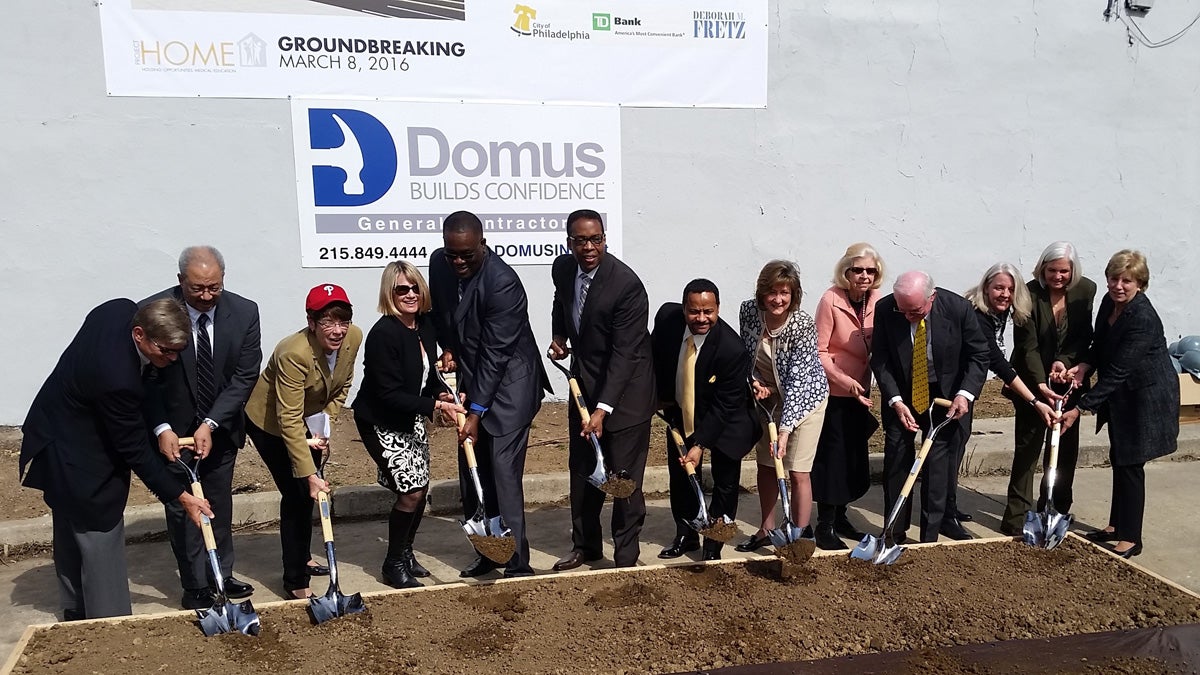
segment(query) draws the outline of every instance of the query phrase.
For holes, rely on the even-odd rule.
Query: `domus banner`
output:
[[[619,107],[563,107],[532,105],[327,101],[293,99],[292,112],[300,225],[301,257],[303,267],[376,267],[399,257],[423,263],[442,242],[443,217],[457,210],[470,210],[481,217],[489,246],[513,265],[548,264],[566,249],[566,215],[579,208],[590,208],[604,215],[610,251],[622,254],[620,132]]]
[[[105,0],[99,3],[107,87],[110,95],[281,98],[289,96],[663,106],[766,107],[768,18],[766,0],[595,0],[237,0]]]

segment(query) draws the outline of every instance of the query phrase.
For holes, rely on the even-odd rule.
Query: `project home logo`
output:
[[[134,40],[133,45],[134,63],[147,70],[171,70],[201,72],[234,70],[239,67],[266,67],[267,43],[251,32],[239,40],[205,41],[175,39],[155,40]]]

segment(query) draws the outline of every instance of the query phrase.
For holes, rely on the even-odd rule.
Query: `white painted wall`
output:
[[[962,290],[1000,258],[1030,270],[1041,248],[1054,239],[1072,239],[1084,253],[1084,271],[1097,280],[1110,253],[1128,245],[1144,250],[1152,264],[1151,294],[1171,337],[1200,331],[1196,226],[1200,210],[1200,29],[1163,50],[1129,47],[1121,24],[1102,22],[1103,2],[938,3],[933,0],[771,0],[770,104],[767,110],[624,109],[626,260],[644,276],[654,304],[676,299],[683,284],[695,275],[712,277],[726,294],[726,318],[736,323],[736,303],[749,294],[759,266],[773,256],[796,258],[805,274],[810,311],[845,245],[866,239],[880,248],[892,273],[921,266],[945,286]],[[97,9],[80,0],[8,0],[0,27],[0,310],[7,336],[0,423],[16,424],[88,309],[110,297],[142,297],[173,283],[176,253],[188,243],[213,243],[228,257],[227,287],[260,301],[265,350],[303,322],[302,299],[307,287],[329,280],[346,286],[365,325],[371,323],[378,270],[325,271],[300,269],[288,104],[280,100],[160,99],[109,98],[105,95]],[[1200,10],[1200,0],[1160,2],[1143,24],[1152,37],[1169,36]],[[540,342],[549,339],[549,269],[522,268]]]

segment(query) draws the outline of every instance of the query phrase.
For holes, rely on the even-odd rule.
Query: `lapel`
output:
[[[935,373],[942,373],[941,360],[946,348],[949,320],[945,312],[945,307],[939,300],[942,292],[939,288],[938,294],[933,303],[930,313],[930,320],[927,320],[927,338],[932,354],[932,365]]]
[[[694,374],[697,391],[702,385],[706,385],[713,368],[713,363],[721,346],[720,335],[722,326],[719,319],[717,323],[711,328],[697,357]]]
[[[230,303],[219,301],[214,310],[213,333],[212,341],[214,368],[214,384],[219,390],[226,361],[229,357],[232,345],[232,334],[230,330],[232,315],[230,308]]]
[[[322,377],[325,387],[326,392],[331,390],[332,373],[329,369],[327,360],[323,348],[319,345],[313,332],[306,329],[306,336],[310,349],[316,370]],[[339,349],[339,354],[338,365],[341,365],[341,355]],[[345,341],[343,341],[342,350],[345,346]]]
[[[609,258],[609,254],[605,253],[602,257],[589,286],[588,294],[579,323],[579,333],[584,332],[584,327],[588,325],[594,312],[595,302],[602,294],[604,287],[604,283],[611,271],[611,262]],[[574,267],[576,279],[581,271],[577,263]],[[574,290],[574,282],[571,289]]]
[[[479,285],[492,255],[491,251],[485,247],[484,262],[474,276],[468,279],[464,288],[462,297],[459,301],[454,313],[454,318],[461,341],[463,334],[463,328],[469,307],[473,304],[474,297],[479,291]],[[451,267],[450,275],[455,285],[453,292],[457,296],[457,288],[458,278]]]

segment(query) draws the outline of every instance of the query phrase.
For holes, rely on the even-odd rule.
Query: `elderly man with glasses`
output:
[[[968,430],[962,419],[981,390],[987,370],[988,342],[968,301],[950,291],[935,287],[932,278],[923,271],[908,271],[896,278],[892,294],[880,299],[876,306],[871,366],[880,387],[885,444],[884,478],[885,514],[891,512],[915,457],[915,433],[941,421],[947,415],[955,419],[938,433],[924,464],[925,475],[921,487],[921,542],[937,541],[939,533],[959,538],[965,533],[960,523],[946,511],[951,471],[957,471],[956,452]],[[911,502],[907,502],[895,530],[897,541],[902,543],[911,517]],[[953,400],[949,410],[930,409],[930,402],[936,397]]]
[[[169,468],[183,484],[189,481],[188,473],[176,460],[181,457],[180,437],[194,437],[193,454],[183,455],[185,459],[199,458],[198,474],[205,496],[210,500],[215,516],[211,523],[222,568],[224,588],[229,599],[250,597],[255,588],[233,576],[234,556],[232,530],[232,482],[237,451],[245,445],[244,406],[258,376],[261,362],[259,309],[255,302],[224,289],[225,260],[218,250],[210,246],[190,246],[179,255],[177,285],[144,300],[142,304],[164,297],[183,303],[191,322],[191,340],[175,362],[160,371],[154,382],[156,393],[147,399],[146,421]],[[215,581],[211,576],[201,532],[185,524],[183,511],[177,504],[167,503],[165,512],[169,539],[178,566],[185,610],[212,607]]]
[[[529,322],[526,291],[515,271],[486,246],[481,219],[471,212],[459,211],[446,216],[443,225],[443,247],[436,250],[428,261],[434,323],[443,352],[440,368],[457,371],[457,384],[467,410],[466,422],[459,434],[460,443],[468,437],[473,440],[485,497],[484,507],[489,518],[500,516],[516,541],[516,551],[503,570],[506,577],[533,575],[526,532],[522,481],[530,424],[540,408],[543,391],[552,391]],[[459,464],[465,518],[471,518],[479,505],[461,452]],[[497,564],[481,555],[459,574],[464,577],[477,577],[497,569]]]

